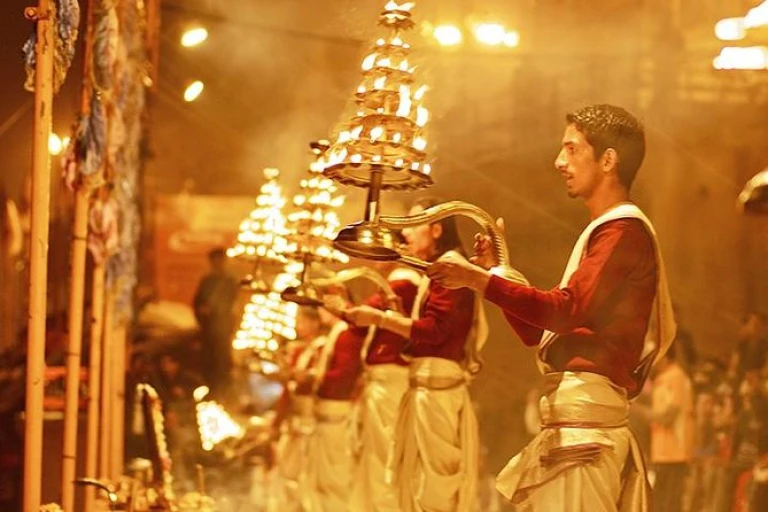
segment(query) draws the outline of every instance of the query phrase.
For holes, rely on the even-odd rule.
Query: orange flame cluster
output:
[[[281,188],[277,180],[279,173],[278,169],[269,168],[264,170],[264,175],[267,180],[261,188],[256,200],[256,206],[250,213],[248,217],[241,222],[236,244],[226,252],[228,256],[249,259],[263,258],[282,261],[281,255],[286,249],[286,220],[283,211],[286,201]]]
[[[300,191],[293,197],[293,204],[295,208],[288,216],[288,224],[290,232],[286,252],[300,260],[304,253],[309,253],[314,261],[332,261],[344,263],[350,261],[347,255],[333,248],[332,243],[340,228],[341,224],[336,210],[344,205],[345,197],[337,193],[337,188],[333,181],[323,176],[320,159],[322,151],[316,150],[316,160],[310,164],[307,177],[300,181]]]
[[[196,405],[197,420],[203,449],[207,451],[211,451],[218,444],[226,439],[239,439],[243,437],[245,430],[239,425],[233,419],[220,404],[214,401],[203,401]]]
[[[278,337],[284,339],[293,340],[296,336],[296,319],[299,305],[281,300],[279,293],[273,291],[268,294],[253,294],[249,302],[245,307],[240,327],[233,341],[233,348],[237,350],[252,349],[259,353],[274,353],[279,347]],[[279,290],[298,284],[294,273],[286,272],[277,276],[272,289]]]
[[[410,2],[399,4],[391,0],[378,20],[380,25],[389,29],[389,35],[377,40],[362,63],[363,77],[355,92],[356,114],[337,128],[334,142],[321,163],[325,175],[342,183],[364,187],[370,183],[370,172],[383,172],[383,189],[415,189],[431,184],[431,165],[427,161],[427,139],[425,131],[430,115],[423,102],[427,87],[417,82],[416,67],[412,61],[410,45],[403,40],[403,33],[414,26],[410,12],[414,4]]]

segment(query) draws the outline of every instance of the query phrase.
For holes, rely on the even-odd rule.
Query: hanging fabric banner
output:
[[[75,54],[80,18],[80,9],[77,0],[54,0],[50,15],[53,19],[55,36],[54,67],[54,95],[58,92],[65,80]],[[22,48],[26,72],[25,89],[33,93],[35,89],[35,47],[37,40],[37,31],[35,25],[30,36]]]

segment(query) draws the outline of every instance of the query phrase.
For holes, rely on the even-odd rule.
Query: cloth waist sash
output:
[[[383,364],[379,365],[372,365],[367,367],[364,376],[366,381],[373,382],[386,383],[391,380],[407,380],[409,373],[409,367],[395,364]]]
[[[545,374],[545,389],[539,403],[542,425],[542,431],[524,450],[514,457],[498,475],[497,490],[508,499],[517,502],[530,491],[552,480],[571,467],[596,461],[604,450],[612,449],[614,445],[609,433],[622,429],[629,438],[629,452],[622,476],[623,482],[621,503],[632,504],[632,508],[620,508],[619,510],[636,510],[637,503],[646,503],[647,493],[644,462],[636,440],[627,426],[629,406],[626,390],[616,386],[605,376],[587,372],[559,372]]]
[[[352,402],[348,400],[339,400],[319,399],[315,405],[315,416],[319,422],[339,422],[348,420],[352,412]]]
[[[441,379],[457,381],[464,383],[468,381],[468,374],[459,363],[448,359],[433,357],[418,357],[412,359],[410,366],[409,379],[419,381],[433,379]]]

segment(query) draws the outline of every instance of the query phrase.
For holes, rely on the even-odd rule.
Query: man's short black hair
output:
[[[631,114],[623,108],[606,104],[598,104],[585,107],[566,115],[567,124],[573,124],[579,131],[583,133],[587,141],[594,148],[595,158],[600,158],[608,148],[613,148],[618,156],[618,173],[621,183],[629,190],[643,161],[645,153],[645,134],[643,125]]]

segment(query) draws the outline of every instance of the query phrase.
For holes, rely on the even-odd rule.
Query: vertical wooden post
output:
[[[87,184],[78,179],[76,184],[71,259],[70,292],[68,308],[68,330],[69,334],[66,367],[65,404],[61,483],[62,489],[62,507],[64,512],[74,512],[76,466],[78,433],[80,373],[82,344],[85,277],[90,190]],[[83,82],[81,96],[81,115],[88,115],[92,91],[91,80],[91,73],[93,53],[93,16],[94,0],[87,0],[86,27],[83,45]]]
[[[23,495],[23,512],[39,512],[41,499],[43,427],[43,407],[44,389],[47,273],[49,233],[51,160],[48,148],[48,139],[51,133],[52,117],[54,36],[50,0],[38,0],[37,9],[26,9],[24,15],[37,21],[34,116],[32,167],[32,189],[29,303],[26,381],[25,428],[25,452]]]
[[[83,319],[85,276],[86,242],[88,218],[88,191],[79,188],[76,192],[71,264],[70,299],[68,309],[69,336],[66,365],[64,428],[62,456],[62,507],[64,512],[74,512],[74,504],[77,449],[81,355],[83,330]]]
[[[89,358],[89,379],[88,386],[89,392],[87,420],[85,476],[93,478],[98,476],[98,459],[100,414],[99,413],[100,404],[102,352],[104,304],[105,294],[105,270],[103,264],[95,263],[93,271],[92,287],[91,324]],[[84,512],[93,512],[94,508],[95,488],[88,485],[85,489]]]
[[[112,399],[111,446],[110,450],[111,464],[111,479],[119,478],[123,474],[124,458],[125,403],[125,385],[127,338],[128,331],[125,321],[119,321],[114,330],[113,370]]]
[[[99,468],[98,472],[99,478],[109,478],[111,469],[110,462],[112,454],[110,453],[112,432],[112,403],[113,395],[112,391],[114,351],[114,320],[115,298],[113,286],[109,283],[106,288],[105,299],[102,352],[101,399],[101,410],[99,432],[100,436],[99,459]]]

